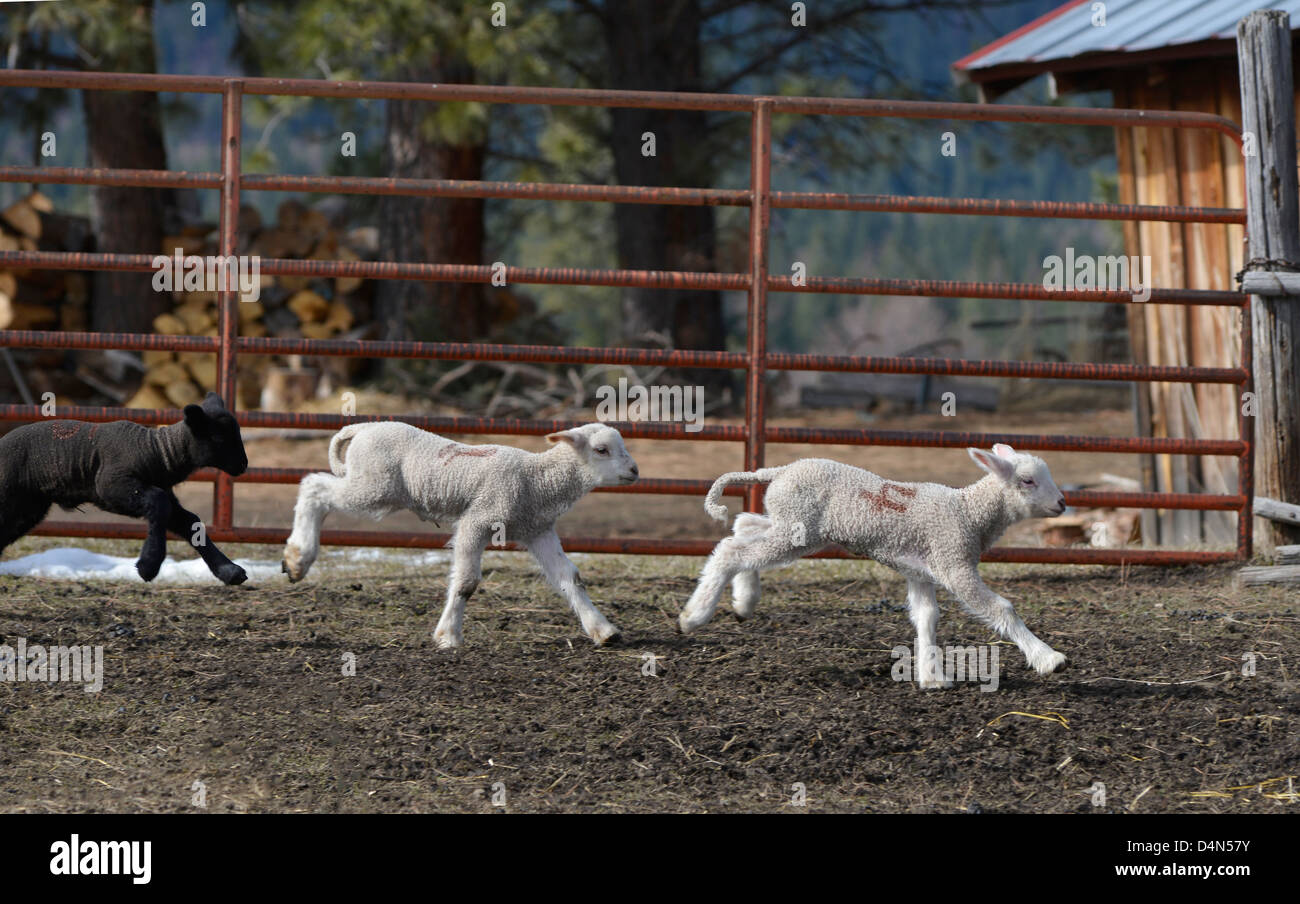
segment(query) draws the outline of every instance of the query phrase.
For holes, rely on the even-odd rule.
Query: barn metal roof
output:
[[[1011,72],[1022,75],[1051,70],[1061,61],[1075,61],[1074,69],[1086,65],[1088,55],[1107,55],[1096,60],[1100,63],[1114,54],[1141,54],[1189,45],[1235,40],[1237,22],[1254,10],[1271,9],[1289,12],[1294,27],[1300,27],[1300,0],[1112,0],[1105,2],[1105,26],[1093,26],[1093,0],[1072,0],[952,64],[955,71],[975,81],[986,81]]]

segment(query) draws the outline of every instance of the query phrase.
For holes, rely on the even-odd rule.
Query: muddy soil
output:
[[[689,638],[675,634],[673,618],[693,586],[697,560],[583,556],[579,562],[597,605],[626,631],[622,645],[596,649],[579,632],[576,621],[520,555],[491,554],[467,616],[464,649],[439,653],[429,636],[444,594],[445,566],[341,574],[324,568],[300,585],[151,587],[135,584],[0,578],[0,643],[103,645],[105,686],[96,694],[68,684],[0,683],[0,812],[194,812],[201,789],[208,812],[584,811],[939,812],[1297,812],[1300,775],[1300,611],[1285,590],[1238,590],[1230,568],[1106,569],[986,566],[986,579],[1015,602],[1031,629],[1071,658],[1067,671],[1044,679],[1027,670],[1015,647],[999,646],[998,688],[986,693],[977,681],[934,692],[892,679],[892,648],[912,642],[901,579],[870,562],[805,562],[769,576],[756,618],[739,624],[722,608],[713,622]],[[988,644],[989,632],[945,603],[940,644]],[[56,542],[27,539],[13,555]]]

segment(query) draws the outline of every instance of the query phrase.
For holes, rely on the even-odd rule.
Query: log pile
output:
[[[137,352],[0,349],[0,381],[4,394],[33,405],[49,392],[62,404],[102,404],[138,408],[173,408],[200,401],[217,383],[216,353],[153,351]],[[577,370],[497,363],[413,362],[410,367],[392,369],[388,376],[415,397],[511,417],[583,406],[592,386],[607,379],[606,367]],[[320,278],[259,274],[256,296],[237,304],[239,336],[320,339],[368,339],[377,334],[374,312],[376,281],[350,277]],[[377,227],[348,228],[326,203],[311,208],[290,199],[278,207],[274,221],[266,224],[255,207],[241,206],[238,255],[263,259],[362,260],[380,257]],[[368,360],[348,357],[239,355],[235,404],[242,409],[293,410],[358,384]],[[11,268],[0,271],[0,329],[91,331],[93,303],[90,273]],[[34,191],[0,211],[0,250],[95,251],[88,219],[56,212],[48,196]],[[565,336],[531,298],[509,286],[484,289],[493,327],[492,341],[532,344],[563,344]],[[217,336],[218,294],[213,287],[172,283],[167,291],[170,309],[153,320],[152,331],[164,335]],[[166,237],[157,252],[168,257],[217,257],[220,231],[211,223],[194,223]]]
[[[88,323],[89,282],[85,273],[68,273],[52,270],[12,268],[0,271],[0,329],[22,330],[41,329],[85,330]],[[82,218],[57,214],[50,199],[37,190],[0,211],[0,251],[33,251],[38,250],[85,251],[89,233],[88,223]]]
[[[238,331],[240,336],[319,339],[364,337],[369,331],[370,302],[361,291],[364,281],[356,278],[319,278],[260,274],[258,291],[240,297]],[[361,260],[363,254],[373,255],[377,245],[377,230],[364,228],[341,234],[322,212],[290,199],[278,206],[276,223],[264,226],[257,209],[247,205],[240,209],[241,255],[306,260]],[[179,407],[199,399],[216,385],[216,356],[210,353],[144,352],[145,378],[139,390],[127,403],[129,407]],[[155,318],[154,332],[171,335],[217,336],[217,292],[173,290],[174,309]],[[239,357],[237,389],[239,407],[257,407],[263,403],[263,389],[278,370],[270,357],[249,355]],[[165,239],[160,252],[172,256],[178,247],[183,255],[213,256],[218,253],[219,232],[211,225],[197,225]],[[306,372],[295,358],[287,368],[294,373]],[[353,360],[339,359],[337,366],[346,369],[357,366]]]
[[[1274,547],[1275,560],[1273,565],[1251,566],[1240,569],[1238,573],[1238,582],[1245,586],[1251,586],[1271,584],[1300,584],[1300,545],[1285,545]]]

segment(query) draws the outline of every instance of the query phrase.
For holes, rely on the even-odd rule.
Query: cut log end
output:
[[[1251,566],[1240,569],[1237,578],[1238,582],[1244,586],[1251,586],[1275,584],[1293,584],[1300,585],[1300,565],[1274,565],[1272,566]]]

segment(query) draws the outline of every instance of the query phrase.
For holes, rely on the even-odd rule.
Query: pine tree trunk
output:
[[[109,168],[168,169],[158,94],[150,92],[112,92],[88,90],[82,92],[87,132],[89,166]],[[174,204],[177,196],[169,190],[96,186],[91,189],[92,226],[99,253],[161,254],[167,206]],[[152,289],[150,273],[97,271],[93,278],[91,327],[97,331],[151,332],[154,317],[171,309],[170,299]],[[151,29],[143,27],[112,62],[125,71],[156,72]],[[152,21],[152,2],[138,4],[146,21]]]
[[[481,199],[385,197],[381,207],[381,256],[392,261],[478,265],[483,263],[484,203]],[[440,341],[457,341],[483,338],[492,327],[483,284],[398,281],[382,281],[376,299],[384,339],[419,338]],[[486,143],[449,144],[432,135],[427,120],[435,113],[435,105],[426,102],[390,100],[387,107],[387,147],[389,176],[404,178],[482,180]],[[472,73],[425,73],[411,77],[427,82],[472,80]]]
[[[700,36],[701,12],[699,0],[687,0],[669,5],[652,0],[630,0],[606,6],[605,27],[609,56],[611,89],[697,91],[702,89]],[[713,164],[701,142],[709,126],[706,112],[614,108],[611,112],[613,152],[617,181],[624,185],[709,187],[714,177]],[[615,206],[616,243],[620,268],[716,271],[715,211],[709,207],[626,204]],[[624,333],[627,340],[640,343],[650,331],[670,336],[675,347],[687,349],[721,349],[726,347],[721,294],[715,291],[634,289],[623,290]],[[644,134],[654,133],[656,156],[643,155]]]

